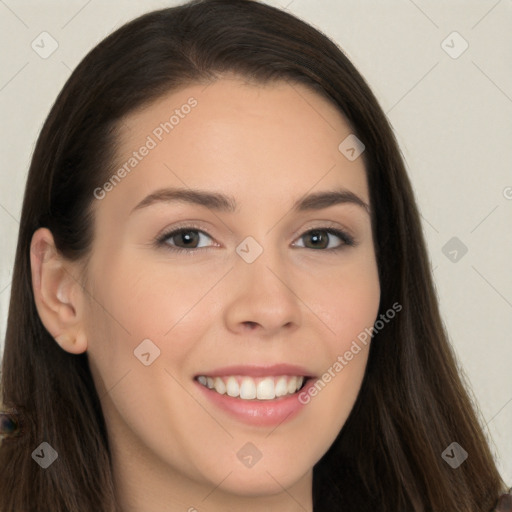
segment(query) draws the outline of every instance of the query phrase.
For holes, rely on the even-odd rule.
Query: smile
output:
[[[226,394],[231,397],[243,400],[270,400],[294,394],[302,388],[306,379],[304,376],[271,376],[256,378],[245,376],[234,375],[213,377],[201,375],[197,377],[197,381],[202,385],[222,395]]]
[[[193,379],[199,392],[214,408],[239,422],[255,427],[275,427],[291,421],[306,408],[299,398],[299,392],[305,392],[315,384],[316,378],[312,372],[304,366],[285,363],[278,364],[242,365],[227,366],[222,368],[203,370],[197,373]]]

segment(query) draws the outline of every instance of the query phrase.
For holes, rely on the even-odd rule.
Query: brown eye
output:
[[[211,239],[210,235],[198,229],[191,227],[186,227],[168,232],[161,236],[157,241],[157,246],[164,246],[171,250],[178,251],[184,251],[208,248],[208,244],[202,247],[198,246],[199,242],[204,242],[204,237]]]
[[[181,230],[176,234],[167,237],[168,240],[172,239],[174,244],[180,247],[189,248],[197,248],[196,246],[199,242],[200,237],[197,231],[193,230],[189,230],[185,231]]]
[[[329,236],[326,231],[318,230],[314,230],[316,231],[311,231],[307,234],[302,236],[306,237],[305,238],[310,240],[312,247],[309,247],[306,243],[306,247],[315,249],[320,248],[327,248],[329,244]]]
[[[336,229],[330,228],[316,228],[318,229],[311,230],[303,234],[300,238],[305,240],[309,240],[309,243],[305,242],[304,247],[310,249],[321,249],[334,250],[343,248],[345,246],[351,246],[355,245],[353,238],[348,235],[348,234]],[[333,246],[331,242],[334,236],[341,240],[341,243],[336,244]]]

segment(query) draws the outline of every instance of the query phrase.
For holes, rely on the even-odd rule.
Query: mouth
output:
[[[205,375],[200,375],[194,378],[201,385],[221,395],[225,395],[242,400],[259,400],[263,401],[272,400],[297,394],[306,384],[311,377],[300,375],[283,375],[277,376],[255,377],[244,375],[236,375],[218,376],[214,377]]]
[[[316,378],[303,367],[286,364],[277,364],[270,366],[233,366],[201,373],[196,375],[193,379],[201,394],[216,408],[221,412],[238,421],[254,427],[274,427],[290,421],[304,410],[305,403],[300,400],[300,393],[306,392],[308,387],[315,385]]]

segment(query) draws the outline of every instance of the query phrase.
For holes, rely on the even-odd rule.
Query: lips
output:
[[[204,371],[194,377],[194,381],[201,391],[212,403],[231,416],[247,424],[258,426],[268,426],[280,424],[290,420],[301,411],[304,405],[298,399],[298,392],[313,384],[315,379],[310,371],[301,366],[285,364],[262,366],[253,365],[239,366],[234,366]]]
[[[264,365],[243,365],[229,366],[205,371],[197,374],[196,377],[201,375],[213,377],[221,376],[222,377],[233,375],[240,375],[252,377],[272,377],[285,375],[292,376],[314,377],[313,373],[303,366],[284,363],[280,364]]]

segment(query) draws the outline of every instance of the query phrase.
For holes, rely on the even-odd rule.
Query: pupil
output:
[[[188,232],[183,232],[181,236],[182,236],[182,240],[184,241],[185,245],[191,245],[190,242],[193,244],[195,238],[197,238],[197,236],[193,236],[197,234],[196,233],[192,231],[186,231]]]
[[[322,246],[322,231],[312,231],[310,236],[311,236],[314,245],[318,246],[318,245]]]

